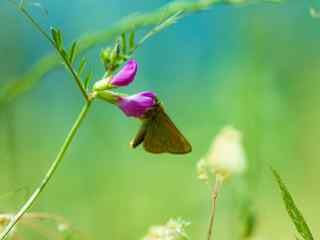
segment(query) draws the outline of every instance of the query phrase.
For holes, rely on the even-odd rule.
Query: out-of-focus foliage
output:
[[[216,4],[246,4],[252,2],[249,0],[206,0],[202,1],[188,2],[179,1],[175,1],[158,10],[151,13],[140,14],[136,14],[126,17],[113,27],[109,28],[105,31],[98,32],[93,34],[84,36],[77,41],[78,51],[80,53],[98,45],[107,43],[111,40],[123,33],[136,31],[143,27],[157,25],[179,12],[186,14],[188,14],[199,11],[203,11]],[[60,57],[55,54],[57,53],[51,53],[41,59],[26,73],[21,77],[10,84],[3,86],[0,90],[0,103],[8,101],[20,94],[28,90],[51,70],[59,65],[60,65]],[[259,0],[262,2],[276,3],[281,1],[279,0]],[[141,42],[145,42],[143,38]]]
[[[243,218],[238,216],[241,209],[239,189],[244,181],[252,205],[256,211],[256,225],[253,238],[262,239],[293,239],[292,229],[268,170],[268,162],[287,175],[298,206],[303,207],[303,213],[311,229],[317,229],[320,214],[318,189],[320,161],[320,151],[319,147],[320,131],[319,91],[320,21],[309,16],[309,1],[288,1],[282,4],[259,4],[238,7],[222,5],[184,19],[164,32],[151,39],[135,55],[140,65],[135,84],[126,89],[130,94],[142,89],[155,91],[164,103],[168,114],[193,145],[193,152],[187,156],[153,155],[145,153],[142,149],[132,150],[128,148],[129,141],[135,135],[140,123],[123,117],[120,111],[99,102],[94,103],[92,113],[84,124],[53,181],[34,207],[35,211],[53,212],[63,216],[93,239],[140,239],[151,224],[166,222],[169,217],[181,217],[193,222],[187,229],[191,239],[203,239],[207,230],[209,207],[209,188],[196,179],[195,164],[207,151],[213,138],[223,126],[231,124],[242,131],[248,161],[248,173],[244,179],[232,179],[227,182],[220,195],[215,228],[216,239],[233,239]],[[0,108],[0,156],[1,167],[0,184],[1,192],[5,193],[21,187],[31,190],[39,181],[56,153],[80,108],[79,94],[66,72],[55,68],[40,81],[34,88]],[[39,17],[41,23],[49,28],[48,23],[61,27],[67,43],[83,34],[98,31],[112,25],[121,17],[136,11],[149,12],[169,2],[164,0],[142,1],[119,0],[111,1],[89,1],[85,0],[55,1],[45,0],[41,3],[50,11],[48,19]],[[0,1],[1,28],[0,37],[1,72],[0,84],[10,84],[29,70],[39,59],[50,51],[48,44],[35,33],[6,1]],[[1,212],[15,211],[26,200],[24,191],[0,199]],[[96,79],[102,76],[105,67],[99,61],[100,46],[86,54],[88,61]],[[320,237],[318,233],[313,232],[315,240]],[[34,236],[35,240],[42,238]]]
[[[308,240],[313,240],[314,238],[303,216],[300,211],[297,207],[291,195],[286,186],[282,180],[280,176],[276,171],[276,170],[272,169],[273,174],[279,187],[281,191],[282,197],[289,215],[296,228],[296,229],[303,239]]]

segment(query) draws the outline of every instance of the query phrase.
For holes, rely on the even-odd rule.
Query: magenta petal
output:
[[[118,100],[118,105],[123,112],[129,117],[135,117],[139,118],[143,116],[144,115],[146,111],[155,106],[156,102],[156,94],[152,92],[142,92],[137,94],[125,97],[120,97]]]
[[[145,92],[140,92],[139,95],[142,96],[149,97],[150,98],[154,98],[155,99],[156,98],[156,94],[154,92],[148,91],[143,91]]]
[[[137,62],[134,60],[129,60],[123,68],[111,79],[109,83],[113,86],[116,87],[126,86],[130,84],[134,79],[137,72],[138,66]]]

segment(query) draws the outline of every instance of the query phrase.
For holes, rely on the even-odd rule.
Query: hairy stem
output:
[[[26,212],[32,206],[46,186],[54,174],[59,165],[62,161],[65,154],[73,140],[78,130],[88,111],[91,105],[92,101],[87,101],[83,108],[73,126],[69,132],[66,138],[55,159],[51,165],[49,169],[39,185],[27,201],[15,215],[10,221],[9,223],[1,233],[0,236],[0,240],[2,240],[6,238],[8,234],[21,218]]]
[[[221,179],[218,177],[217,177],[213,187],[212,189],[211,196],[211,212],[209,224],[207,238],[207,240],[210,240],[212,236],[212,233],[215,216],[216,208],[216,200],[218,196],[218,193],[220,189],[222,183],[222,179]]]

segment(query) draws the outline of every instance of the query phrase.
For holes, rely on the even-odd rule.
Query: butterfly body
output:
[[[130,143],[131,147],[135,148],[143,143],[143,146],[146,151],[153,153],[164,153],[181,154],[185,154],[191,152],[192,150],[191,144],[188,141],[177,128],[166,113],[160,103],[157,103],[153,108],[147,111],[145,115],[142,119],[143,123],[138,133],[134,139]]]

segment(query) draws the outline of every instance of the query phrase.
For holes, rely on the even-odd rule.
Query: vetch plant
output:
[[[184,154],[191,152],[192,148],[191,145],[178,129],[166,113],[162,105],[154,92],[148,91],[141,92],[133,95],[127,95],[107,90],[115,87],[126,86],[132,82],[135,76],[137,69],[137,63],[131,59],[114,78],[110,73],[108,78],[100,80],[94,86],[92,94],[93,99],[97,96],[101,99],[118,106],[127,117],[132,117],[140,119],[142,121],[142,125],[136,137],[131,141],[130,146],[135,148],[142,143],[146,151],[153,153],[161,153]]]
[[[201,180],[208,182],[209,176],[209,172],[215,177],[215,181],[212,188],[211,195],[211,211],[208,230],[207,239],[210,240],[212,236],[212,231],[215,217],[216,207],[216,202],[218,195],[220,189],[225,180],[234,175],[242,174],[246,168],[246,159],[241,140],[241,133],[233,127],[224,127],[220,132],[215,138],[211,146],[207,155],[199,161],[197,165],[198,177]]]
[[[178,129],[169,117],[165,112],[163,106],[159,101],[155,93],[150,91],[141,92],[130,96],[113,92],[108,90],[94,92],[93,94],[106,101],[119,107],[127,117],[132,117],[140,119],[142,121],[142,125],[137,135],[130,143],[131,148],[135,148],[143,143],[143,146],[146,151],[153,153],[161,153],[184,154],[191,152],[192,148],[191,145]]]
[[[69,48],[65,47],[62,33],[59,29],[52,27],[50,33],[44,29],[32,16],[25,7],[23,0],[19,3],[13,0],[8,0],[16,6],[19,11],[47,41],[51,44],[71,75],[84,101],[83,107],[69,132],[49,169],[36,189],[16,214],[12,214],[6,223],[0,235],[0,240],[4,239],[29,210],[44,190],[58,168],[75,137],[81,125],[88,113],[94,101],[99,98],[120,108],[126,116],[140,119],[142,123],[140,130],[130,145],[134,148],[143,143],[144,149],[153,153],[161,153],[165,152],[179,154],[190,153],[191,145],[176,127],[167,114],[156,94],[150,91],[138,93],[130,96],[110,90],[126,86],[134,81],[137,71],[138,64],[133,57],[135,50],[143,44],[147,39],[176,22],[186,12],[198,11],[206,9],[216,3],[239,3],[239,1],[208,0],[196,2],[192,4],[185,2],[175,2],[168,11],[159,11],[156,15],[156,20],[149,21],[156,26],[148,32],[136,43],[134,28],[119,24],[118,29],[121,36],[116,42],[114,46],[103,50],[101,56],[105,69],[104,77],[91,87],[90,82],[92,78],[91,72],[86,70],[86,59],[84,58],[76,65],[76,59],[79,52],[89,48],[95,44],[86,39],[81,46],[77,40],[73,42]],[[4,88],[4,99],[11,98],[22,92],[55,66],[58,61],[55,56],[41,61],[38,66],[46,68],[31,73],[21,85]],[[215,172],[217,180],[212,194],[217,193],[221,183],[234,172],[236,164],[228,173],[228,168],[233,164],[229,163],[219,169],[219,164],[210,166]],[[213,195],[213,205],[212,224],[213,222],[216,195]],[[124,63],[123,69],[114,74]],[[147,25],[142,21],[139,26]],[[36,73],[35,80],[32,73]],[[240,2],[250,2],[249,0]]]
[[[128,116],[143,119],[144,122],[152,123],[161,116],[166,116],[166,121],[171,123],[170,128],[174,125],[166,115],[155,94],[151,92],[144,92],[131,96],[127,96],[123,94],[112,92],[107,89],[126,86],[134,80],[138,65],[131,57],[134,52],[143,42],[156,33],[175,22],[181,12],[176,13],[170,17],[150,32],[149,32],[136,44],[135,42],[134,33],[130,33],[129,42],[129,49],[127,52],[127,42],[125,32],[121,37],[122,42],[117,41],[114,47],[103,51],[102,58],[106,71],[102,80],[95,84],[92,90],[89,90],[90,86],[90,81],[92,78],[90,72],[82,79],[86,61],[83,57],[77,69],[75,66],[75,61],[77,54],[77,41],[73,42],[71,46],[68,50],[64,48],[62,32],[58,29],[51,26],[51,35],[47,33],[31,15],[24,6],[24,2],[17,3],[13,0],[10,0],[17,8],[29,21],[48,41],[52,45],[63,61],[66,67],[71,74],[84,100],[84,105],[79,115],[67,136],[55,159],[39,185],[26,202],[16,214],[10,218],[10,220],[0,235],[0,240],[4,239],[33,204],[40,194],[45,188],[57,169],[80,127],[88,112],[93,102],[98,96],[110,103],[115,104]],[[157,136],[153,134],[153,141],[148,141],[151,147],[145,149],[150,150],[151,148],[155,149],[158,143]],[[114,76],[112,75],[117,68],[127,60],[129,60],[123,68]],[[152,152],[172,152],[170,148]],[[184,151],[178,148],[179,153],[185,153],[191,151],[191,146],[189,151]],[[167,133],[166,137],[171,137]],[[146,133],[146,137],[150,136]]]
[[[231,5],[229,4],[240,5],[256,3],[278,3],[282,0],[262,0],[258,1],[248,0],[235,1],[225,0],[202,0],[185,2],[180,0],[172,1],[168,4],[152,12],[135,14],[126,17],[110,28],[95,33],[87,34],[77,40],[77,52],[78,54],[97,46],[98,45],[109,41],[126,32],[130,32],[131,40],[134,36],[134,31],[149,26],[155,26],[136,44],[135,44],[131,50],[132,53],[148,39],[155,34],[175,23],[178,19],[193,13],[209,9],[211,7],[222,4]],[[32,89],[47,73],[60,66],[60,59],[55,52],[52,52],[43,57],[37,62],[25,73],[20,77],[1,87],[0,90],[0,105],[9,101],[11,101],[23,93]]]
[[[94,91],[98,91],[121,87],[129,85],[135,78],[137,71],[138,67],[138,63],[134,60],[129,60],[123,68],[114,76],[110,76],[102,79],[103,80],[98,81],[94,84],[93,89]]]

